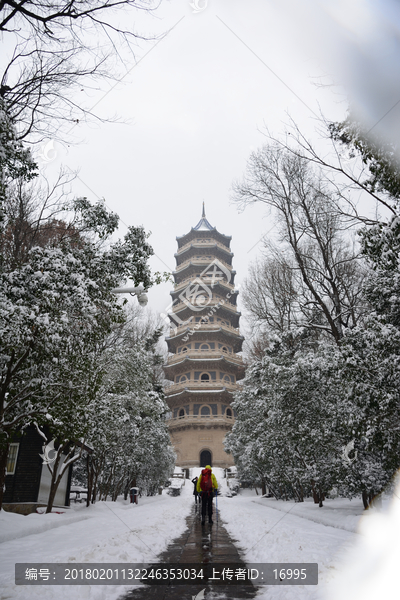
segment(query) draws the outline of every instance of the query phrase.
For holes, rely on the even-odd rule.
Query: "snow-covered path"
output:
[[[343,551],[353,539],[354,534],[340,529],[313,522],[307,519],[266,506],[262,506],[252,498],[239,496],[233,499],[220,498],[221,515],[232,538],[238,540],[237,544],[242,550],[246,561],[251,563],[284,562],[310,562],[319,564],[319,586],[274,587],[261,588],[258,598],[298,599],[323,597],[323,590],[337,571]],[[292,506],[287,503],[287,511]]]
[[[171,497],[165,494],[149,498],[140,498],[138,507],[122,502],[101,502],[91,507],[75,506],[63,515],[32,515],[25,517],[1,511],[0,517],[0,600],[36,600],[68,600],[72,597],[82,600],[115,600],[129,590],[128,586],[33,587],[14,586],[14,563],[19,562],[101,562],[138,563],[152,561],[167,547],[169,542],[185,531],[185,520],[193,503],[192,486],[188,480],[180,497]],[[274,587],[260,588],[259,598],[290,600],[325,598],[326,588],[342,568],[346,549],[359,535],[352,533],[362,511],[361,503],[338,500],[327,501],[325,511],[310,503],[298,505],[262,499],[251,491],[243,490],[242,494],[233,498],[218,496],[218,507],[226,528],[241,550],[246,561],[254,563],[277,562],[319,562],[319,586]],[[314,521],[319,519],[328,520],[332,526]],[[225,483],[219,479],[223,492]]]

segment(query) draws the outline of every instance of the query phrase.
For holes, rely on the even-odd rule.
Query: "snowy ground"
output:
[[[252,563],[279,562],[319,562],[319,586],[293,586],[260,588],[258,599],[298,600],[347,597],[350,560],[361,581],[371,578],[382,551],[398,558],[400,510],[400,499],[388,512],[384,505],[383,513],[373,510],[361,517],[363,512],[361,500],[350,501],[342,499],[328,500],[322,509],[310,501],[300,504],[264,499],[249,490],[244,490],[237,497],[229,498],[222,495],[218,497],[218,508],[229,532],[241,550],[245,560]],[[137,563],[153,561],[171,540],[185,531],[185,518],[189,513],[193,502],[192,485],[188,479],[180,497],[171,497],[166,494],[148,498],[140,498],[137,506],[120,501],[116,503],[102,502],[88,508],[77,504],[63,514],[33,514],[26,517],[2,511],[0,517],[0,600],[16,599],[68,600],[72,597],[82,600],[115,600],[129,590],[128,586],[32,587],[14,586],[14,563],[19,562],[92,562]],[[226,489],[221,470],[214,469],[223,493]],[[351,597],[357,597],[357,583]],[[398,598],[389,592],[385,598]],[[385,543],[386,539],[392,539],[392,546]],[[368,597],[368,590],[364,590],[363,598]],[[387,582],[389,574],[383,571]]]

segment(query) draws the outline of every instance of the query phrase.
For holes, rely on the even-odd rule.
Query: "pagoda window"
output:
[[[208,344],[201,344],[200,349],[202,351],[206,351],[210,350],[210,345]]]
[[[232,418],[232,410],[229,408],[227,408],[226,411],[226,415],[228,418]]]
[[[210,407],[208,406],[202,406],[200,412],[200,416],[203,418],[209,418],[211,414]]]
[[[202,381],[210,381],[210,377],[209,373],[202,373],[200,379]]]
[[[179,411],[179,418],[184,418],[185,416],[185,411],[182,407]]]
[[[195,319],[196,323],[205,324],[206,324],[210,321],[208,317],[196,317]]]
[[[190,351],[191,345],[189,344],[183,347],[179,347],[178,349],[178,353],[187,352],[189,349]]]
[[[228,321],[220,319],[218,319],[218,323],[219,323],[223,325],[229,326],[231,324]]]
[[[210,372],[211,379],[214,381],[216,380],[216,372]]]

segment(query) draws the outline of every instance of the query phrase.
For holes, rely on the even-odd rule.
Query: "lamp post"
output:
[[[138,300],[139,305],[143,307],[147,305],[148,301],[148,296],[144,291],[144,287],[141,283],[139,286],[131,287],[127,287],[115,288],[110,291],[116,294],[123,294],[128,293],[132,296],[136,296]]]

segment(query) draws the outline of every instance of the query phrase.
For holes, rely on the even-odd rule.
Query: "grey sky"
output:
[[[156,254],[151,263],[153,270],[167,270],[175,267],[176,237],[185,233],[200,220],[203,199],[209,222],[224,234],[231,235],[238,284],[245,278],[249,263],[257,257],[260,247],[256,242],[274,226],[262,206],[255,206],[240,214],[229,201],[229,190],[233,180],[242,176],[249,153],[263,142],[262,130],[266,124],[275,135],[282,133],[289,112],[310,138],[315,138],[316,113],[322,112],[330,120],[344,118],[347,108],[346,93],[374,119],[395,103],[398,83],[389,85],[380,104],[373,100],[371,80],[365,76],[368,40],[373,40],[375,50],[383,40],[382,31],[389,32],[393,39],[391,46],[386,39],[382,61],[398,52],[395,19],[389,20],[384,10],[398,16],[391,1],[376,3],[359,0],[345,4],[328,2],[284,0],[277,2],[254,0],[164,0],[154,16],[133,14],[137,29],[146,33],[159,33],[173,28],[162,41],[141,43],[136,52],[137,67],[131,54],[124,53],[126,75],[122,82],[109,91],[111,86],[104,83],[102,91],[93,91],[87,103],[97,103],[96,112],[102,116],[119,115],[124,123],[77,125],[76,136],[82,143],[66,148],[57,143],[55,158],[43,167],[51,175],[62,163],[72,169],[80,168],[79,180],[74,183],[74,192],[93,200],[104,197],[108,206],[119,214],[122,221],[119,233],[124,234],[126,224],[141,224],[152,233],[150,240]],[[171,285],[163,284],[149,292],[149,306],[162,313],[169,303]],[[375,32],[371,19],[371,5],[375,12],[381,10],[383,25],[375,18],[379,31]],[[325,82],[333,80],[346,88],[316,86],[323,77]],[[379,60],[373,55],[370,63],[379,72]],[[350,73],[355,69],[358,74],[352,89]],[[390,64],[381,75],[390,76]],[[363,59],[363,76],[359,73]],[[361,21],[357,11],[366,17]]]

